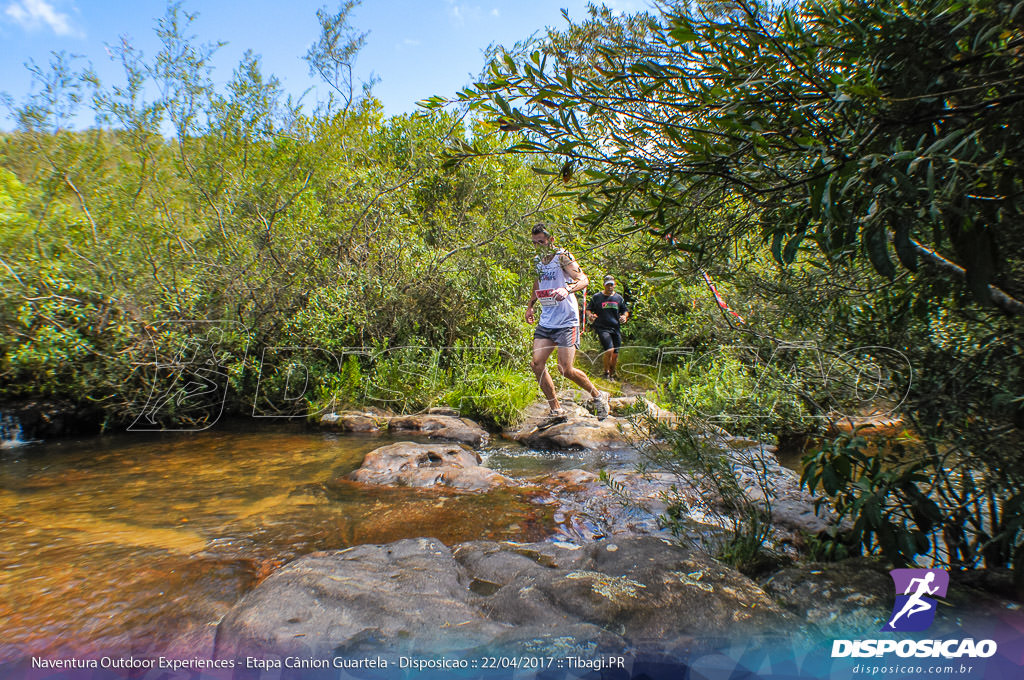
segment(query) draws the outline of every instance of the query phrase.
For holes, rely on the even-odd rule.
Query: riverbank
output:
[[[892,584],[882,563],[870,560],[828,564],[801,563],[804,537],[828,526],[799,488],[795,473],[771,461],[772,447],[735,437],[717,442],[735,464],[769,461],[775,512],[770,547],[779,561],[753,578],[711,558],[713,545],[730,530],[722,499],[704,495],[672,472],[634,469],[638,460],[622,405],[606,424],[621,437],[598,448],[558,447],[576,428],[589,433],[595,419],[581,408],[556,438],[539,438],[530,415],[517,431],[527,445],[491,432],[487,442],[458,442],[479,429],[449,430],[443,413],[413,422],[403,416],[396,431],[362,433],[308,432],[301,422],[292,431],[156,433],[104,437],[101,451],[64,441],[51,456],[39,451],[8,459],[0,495],[4,512],[5,577],[16,595],[5,603],[2,658],[128,653],[209,658],[350,658],[401,651],[425,659],[444,652],[459,657],[543,653],[561,658],[592,659],[656,649],[678,654],[708,654],[729,640],[758,638],[784,631],[787,638],[814,646],[821,636],[874,629],[891,606]],[[1003,577],[959,575],[951,604],[972,616],[1005,617],[1017,604],[978,589]],[[358,481],[357,473],[373,452],[401,445],[403,454],[389,459],[391,468],[413,477]],[[678,500],[686,500],[688,532],[675,535],[661,520]],[[454,451],[453,458],[431,457],[432,446]]]

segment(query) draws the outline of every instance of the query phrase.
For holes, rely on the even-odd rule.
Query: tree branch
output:
[[[944,257],[932,249],[911,238],[911,243],[915,250],[926,259],[945,271],[962,280],[966,279],[966,271],[963,267]],[[988,285],[989,299],[998,308],[1011,315],[1024,315],[1024,302],[1011,296],[1001,289],[992,285]]]

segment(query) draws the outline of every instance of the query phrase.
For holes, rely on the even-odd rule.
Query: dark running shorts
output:
[[[537,326],[534,335],[534,339],[544,339],[553,341],[556,347],[568,347],[579,348],[580,335],[578,326],[574,326],[559,328],[548,328],[541,326]]]
[[[620,331],[611,329],[595,329],[603,349],[605,351],[612,349],[617,352],[622,343],[622,340]]]

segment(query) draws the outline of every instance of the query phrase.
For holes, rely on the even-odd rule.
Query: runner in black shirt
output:
[[[628,308],[623,297],[615,292],[615,281],[613,275],[605,275],[604,280],[604,290],[594,295],[589,303],[587,311],[589,319],[600,340],[603,350],[604,378],[617,378],[616,369],[618,357],[618,350],[621,345],[620,325],[628,320],[629,316]]]

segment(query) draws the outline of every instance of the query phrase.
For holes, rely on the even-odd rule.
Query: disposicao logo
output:
[[[891,615],[881,632],[917,632],[925,630],[934,622],[937,602],[933,597],[945,597],[949,583],[949,573],[938,569],[896,569],[889,571],[895,586],[896,597]],[[994,640],[982,640],[977,642],[970,638],[938,640],[933,639],[919,640],[872,639],[866,640],[834,640],[831,657],[880,657],[893,652],[900,657],[986,658],[994,655],[998,649]]]
[[[945,597],[948,588],[949,578],[948,572],[937,569],[894,569],[889,572],[895,586],[896,597],[891,618],[881,631],[915,632],[926,630],[934,621],[937,602],[930,596]]]

